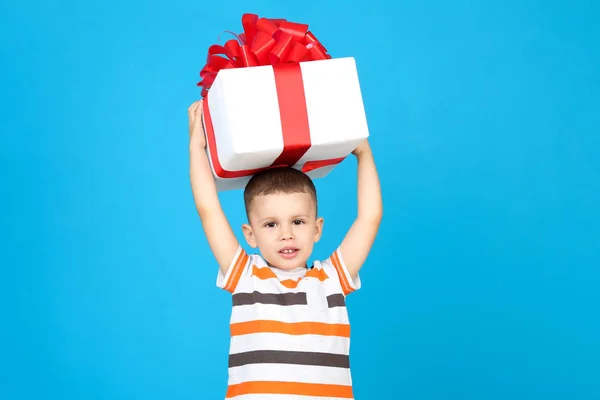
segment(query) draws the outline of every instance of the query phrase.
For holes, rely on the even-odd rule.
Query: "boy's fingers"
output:
[[[201,100],[194,102],[188,109],[188,115],[192,116],[196,116],[200,114],[202,109],[202,104],[203,100]]]
[[[188,111],[190,111],[190,112],[196,109],[201,102],[201,100],[197,101],[195,101],[189,106]]]

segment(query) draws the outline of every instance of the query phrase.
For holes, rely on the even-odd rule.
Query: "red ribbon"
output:
[[[260,18],[254,14],[244,14],[241,19],[244,32],[237,36],[238,40],[233,39],[226,42],[224,46],[216,44],[209,47],[206,64],[200,72],[201,81],[196,85],[202,88],[201,96],[205,98],[218,72],[222,69],[270,65],[329,59],[331,58],[326,49],[308,29],[308,25],[299,23],[289,22],[284,19],[274,19]]]
[[[202,87],[202,97],[206,97],[211,86],[219,70],[230,68],[240,68],[265,65],[273,65],[276,88],[281,119],[284,147],[282,153],[270,166],[254,169],[232,171],[226,170],[220,164],[208,101],[203,101],[203,107],[208,147],[210,151],[213,168],[218,177],[230,179],[253,175],[259,171],[277,166],[294,166],[311,146],[310,131],[302,75],[298,62],[331,59],[326,50],[304,24],[292,23],[285,20],[259,18],[253,14],[246,14],[241,18],[245,33],[239,34],[239,41],[233,40],[226,42],[225,46],[214,45],[209,48],[207,63],[200,73],[202,81],[197,84]],[[344,158],[310,161],[301,168],[304,172],[341,162]],[[222,57],[217,54],[225,54],[227,58]]]

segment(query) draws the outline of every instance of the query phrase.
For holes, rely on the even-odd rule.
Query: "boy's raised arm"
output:
[[[216,186],[205,149],[206,143],[202,120],[202,100],[193,103],[188,110],[190,140],[189,144],[190,160],[190,178],[192,190],[197,211],[210,247],[223,274],[225,274],[239,247],[239,244],[223,211],[218,196]]]
[[[341,244],[340,249],[345,264],[352,278],[355,278],[367,257],[377,234],[382,216],[382,199],[379,179],[371,149],[367,139],[352,152],[357,157],[358,192],[358,210],[357,217]]]

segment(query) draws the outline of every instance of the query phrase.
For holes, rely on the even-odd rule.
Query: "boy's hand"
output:
[[[206,143],[205,132],[204,132],[202,119],[203,115],[203,100],[198,100],[191,104],[188,110],[190,144],[196,146],[196,145],[202,148],[206,148]]]

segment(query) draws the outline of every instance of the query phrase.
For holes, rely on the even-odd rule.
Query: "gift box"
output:
[[[314,179],[324,177],[369,136],[355,60],[351,57],[334,59],[327,55],[325,49],[308,30],[306,25],[290,23],[284,20],[267,20],[251,15],[252,25],[245,14],[244,32],[234,43],[228,42],[225,47],[211,48],[200,86],[204,86],[204,122],[209,160],[219,191],[243,188],[252,175],[263,169],[278,166],[290,166],[301,170]],[[220,51],[228,56],[212,62],[215,51]],[[260,35],[268,29],[268,36]],[[265,52],[265,40],[269,43]]]

